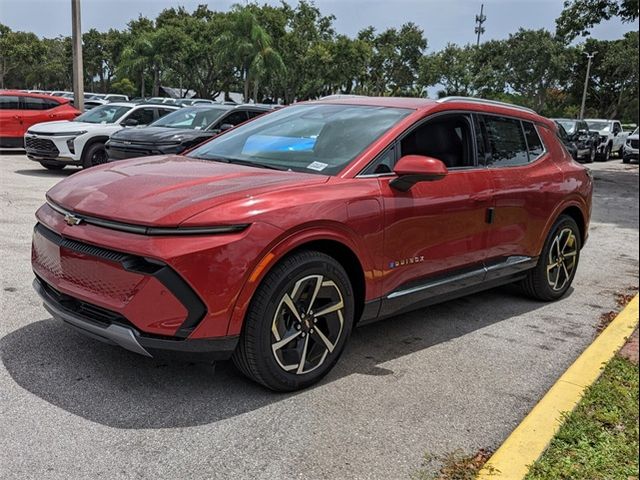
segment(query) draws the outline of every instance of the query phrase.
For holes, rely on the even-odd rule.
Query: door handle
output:
[[[22,121],[22,117],[17,115],[15,115],[12,117],[16,120]]]

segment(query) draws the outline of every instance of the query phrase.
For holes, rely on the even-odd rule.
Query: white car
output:
[[[637,162],[639,161],[639,130],[637,127],[632,134],[627,138],[624,148],[623,153],[623,163],[629,163],[633,160]]]
[[[590,131],[599,133],[600,137],[597,147],[597,159],[604,161],[608,161],[614,152],[621,157],[626,139],[629,134],[623,131],[621,123],[617,120],[599,119],[585,119]]]
[[[144,126],[173,111],[180,108],[176,106],[152,104],[141,104],[114,102],[93,108],[71,121],[58,121],[36,124],[28,129],[24,138],[27,157],[38,162],[47,169],[58,170],[68,165],[77,165],[86,168],[106,162],[107,157],[104,145],[110,135],[123,128]]]

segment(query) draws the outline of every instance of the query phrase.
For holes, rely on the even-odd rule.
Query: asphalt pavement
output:
[[[356,329],[339,364],[319,385],[296,394],[275,394],[243,378],[230,363],[180,363],[149,359],[83,337],[49,317],[31,287],[30,242],[35,213],[47,189],[74,171],[48,172],[21,154],[0,154],[0,270],[2,274],[0,342],[0,479],[192,478],[232,479],[406,479],[420,467],[424,454],[438,457],[454,451],[472,453],[481,448],[496,448],[594,337],[600,315],[615,308],[615,292],[638,286],[638,165],[623,165],[619,159],[593,165],[596,182],[592,226],[573,287],[563,300],[549,304],[532,301],[508,287],[481,293]]]

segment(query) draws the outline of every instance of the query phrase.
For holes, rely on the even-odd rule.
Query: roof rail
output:
[[[505,102],[493,100],[478,98],[474,97],[456,96],[447,96],[449,97],[444,97],[437,100],[438,103],[444,103],[452,101],[460,101],[471,102],[490,105],[495,105],[510,108],[527,112],[537,114],[534,110],[529,108]]]

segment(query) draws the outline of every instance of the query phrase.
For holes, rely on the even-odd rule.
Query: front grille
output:
[[[631,139],[630,142],[630,146],[635,149],[638,149],[639,145],[639,140],[637,139]]]
[[[35,137],[31,137],[27,136],[25,139],[25,146],[27,150],[33,150],[39,153],[44,153],[53,155],[57,156],[59,154],[59,150],[52,141],[47,139]]]

